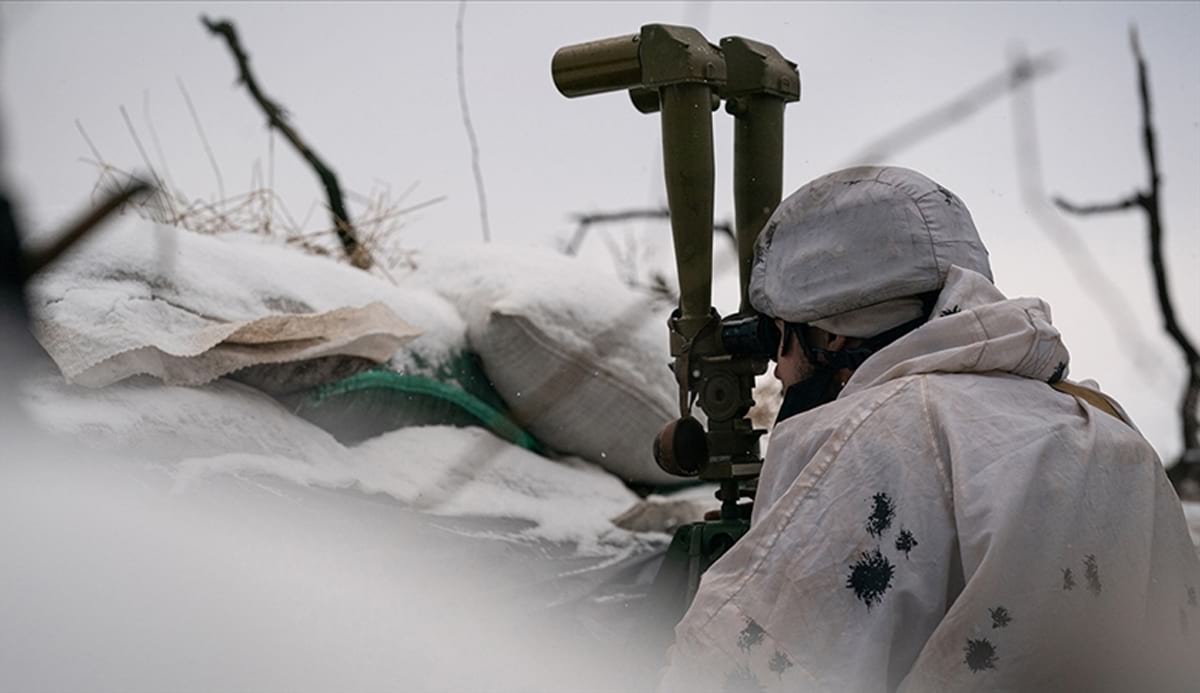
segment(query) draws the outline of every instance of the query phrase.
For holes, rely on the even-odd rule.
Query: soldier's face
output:
[[[809,361],[798,339],[786,326],[783,320],[776,318],[775,323],[783,337],[780,341],[775,360],[774,376],[781,382],[784,391],[792,385],[812,376],[814,370],[813,366]]]

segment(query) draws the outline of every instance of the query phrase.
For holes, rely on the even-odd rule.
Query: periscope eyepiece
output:
[[[736,315],[725,318],[721,326],[721,339],[725,352],[731,355],[775,360],[782,336],[773,319],[761,314],[748,315]]]

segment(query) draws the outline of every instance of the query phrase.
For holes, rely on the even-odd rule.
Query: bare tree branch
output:
[[[1099,312],[1110,324],[1114,340],[1127,354],[1136,367],[1151,376],[1162,386],[1175,382],[1156,347],[1143,337],[1140,332],[1128,329],[1128,325],[1135,324],[1139,316],[1126,299],[1125,294],[1102,268],[1081,236],[1062,215],[1055,212],[1048,199],[1043,179],[1032,86],[1027,83],[1014,91],[1011,101],[1015,154],[1019,177],[1019,190],[1022,201],[1031,216],[1058,250],[1064,263],[1079,284],[1085,289],[1084,294],[1095,303]],[[1014,70],[1019,70],[1028,58],[1019,50],[1012,58]]]
[[[884,135],[866,147],[850,160],[850,165],[880,163],[904,149],[970,116],[985,106],[1026,83],[1046,75],[1057,69],[1057,61],[1052,55],[1044,55],[1025,60],[1017,69],[1007,69],[1000,73],[992,76],[951,100]]]
[[[136,196],[153,188],[145,181],[133,180],[126,186],[110,195],[73,224],[57,234],[55,240],[47,247],[40,250],[27,250],[23,262],[25,277],[31,277],[46,268],[97,227],[112,213]]]
[[[643,219],[669,219],[670,212],[667,207],[652,209],[634,209],[611,212],[603,212],[580,214],[573,215],[573,219],[582,225],[586,225]]]
[[[1171,478],[1182,495],[1200,495],[1200,422],[1197,418],[1197,406],[1200,401],[1200,354],[1178,320],[1170,293],[1162,245],[1164,232],[1161,209],[1161,176],[1158,165],[1147,64],[1141,50],[1136,25],[1130,28],[1131,48],[1136,62],[1142,121],[1142,140],[1149,175],[1148,188],[1131,198],[1113,203],[1085,207],[1083,213],[1096,213],[1121,210],[1136,206],[1144,211],[1147,221],[1151,264],[1153,269],[1156,292],[1162,315],[1164,329],[1176,343],[1184,356],[1188,372],[1187,384],[1179,405],[1182,422],[1183,454],[1172,471]],[[1190,484],[1192,488],[1184,490],[1184,484]]]
[[[1143,126],[1143,143],[1147,159],[1150,181],[1149,191],[1142,194],[1142,201],[1148,217],[1151,252],[1151,261],[1155,271],[1156,290],[1162,310],[1165,329],[1177,342],[1193,372],[1192,387],[1200,388],[1196,373],[1200,360],[1197,349],[1179,325],[1169,290],[1165,262],[1162,250],[1163,228],[1161,210],[1161,177],[1157,161],[1156,139],[1152,121],[1152,111],[1147,66],[1140,47],[1136,27],[1131,27],[1131,43],[1137,62]],[[1192,432],[1188,448],[1200,447],[1200,442],[1196,437],[1195,408],[1192,412]]]
[[[372,264],[370,253],[359,241],[346,209],[337,177],[288,122],[285,111],[262,92],[249,67],[249,58],[241,46],[234,26],[229,20],[212,21],[206,17],[201,17],[201,21],[211,34],[224,38],[237,63],[239,71],[239,81],[245,85],[252,97],[268,118],[268,124],[280,132],[314,170],[326,191],[335,232],[351,264],[362,269],[369,269]]]
[[[1053,198],[1054,204],[1063,211],[1077,215],[1082,216],[1115,212],[1133,208],[1139,208],[1143,206],[1141,194],[1136,194],[1126,199],[1110,203],[1102,203],[1086,205],[1077,205],[1057,196]]]
[[[632,209],[609,212],[584,213],[572,215],[573,220],[578,224],[575,232],[563,249],[564,254],[571,256],[576,255],[592,225],[638,220],[666,220],[670,218],[670,210],[666,207],[648,209]],[[715,223],[713,227],[714,233],[721,233],[727,236],[736,243],[734,230],[729,221]]]

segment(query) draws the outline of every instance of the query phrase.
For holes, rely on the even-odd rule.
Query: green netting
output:
[[[292,401],[296,413],[329,431],[340,440],[352,444],[405,426],[432,425],[481,426],[507,441],[538,453],[544,452],[540,443],[508,418],[501,408],[468,391],[461,382],[468,378],[478,392],[487,383],[471,373],[469,365],[459,364],[459,377],[450,378],[447,372],[442,375],[448,382],[426,375],[403,374],[385,370],[371,370],[310,390]]]
[[[407,355],[408,366],[398,371],[405,375],[426,376],[431,379],[443,383],[453,384],[500,412],[507,411],[507,405],[495,390],[484,372],[482,363],[477,354],[469,351],[463,351],[434,364],[414,352]]]

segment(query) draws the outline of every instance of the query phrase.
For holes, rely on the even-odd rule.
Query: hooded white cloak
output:
[[[775,429],[759,485],[750,532],[704,574],[698,595],[680,624],[662,684],[664,690],[925,691],[1196,690],[1200,685],[1200,567],[1176,496],[1153,449],[1131,425],[1047,384],[1065,375],[1069,358],[1043,301],[1005,298],[984,276],[953,266],[929,322],[872,356],[858,369],[835,401],[785,421]]]

